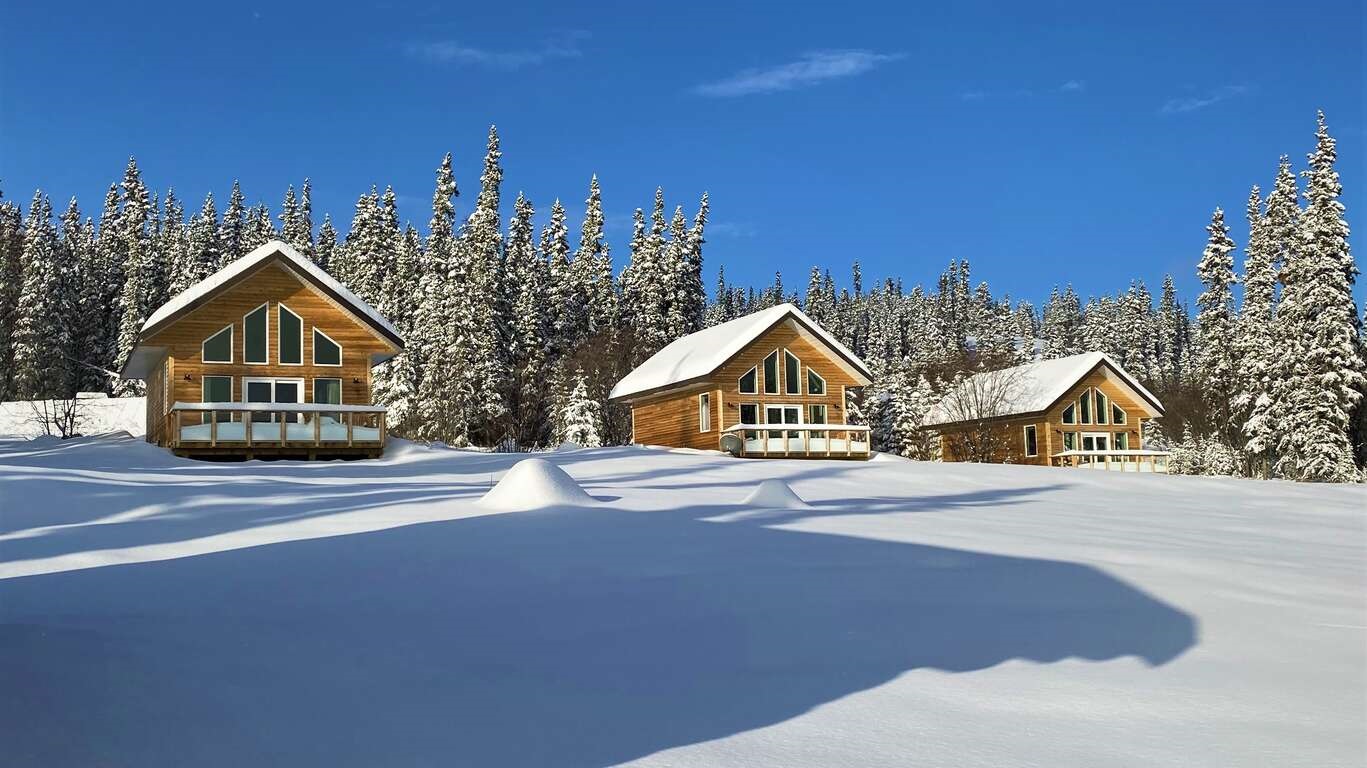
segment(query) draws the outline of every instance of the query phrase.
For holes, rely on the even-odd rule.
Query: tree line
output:
[[[866,289],[857,261],[845,286],[838,286],[828,269],[813,266],[804,292],[784,286],[781,272],[768,287],[734,286],[721,269],[711,301],[703,286],[702,255],[709,203],[705,192],[691,218],[657,191],[649,213],[636,208],[624,266],[618,271],[605,235],[601,188],[592,178],[577,239],[572,236],[566,207],[557,199],[538,231],[533,203],[519,192],[506,223],[501,218],[503,172],[497,131],[491,127],[474,208],[462,220],[451,155],[438,166],[426,232],[401,219],[393,189],[361,194],[344,238],[327,215],[315,230],[309,181],[288,190],[276,216],[262,203],[249,206],[236,182],[222,216],[211,194],[189,218],[175,193],[151,193],[131,158],[121,182],[110,186],[98,222],[83,215],[75,199],[56,217],[46,195],[37,191],[27,213],[0,198],[0,399],[31,399],[90,389],[136,395],[136,386],[111,376],[123,363],[146,316],[167,299],[270,239],[286,240],[388,317],[406,338],[406,352],[375,370],[375,392],[397,434],[453,444],[528,448],[569,440],[590,445],[629,442],[630,412],[605,400],[614,381],[671,341],[693,331],[786,301],[796,304],[867,361],[875,384],[851,396],[850,415],[871,425],[878,448],[926,460],[936,458],[939,442],[920,424],[949,384],[968,373],[1095,350],[1107,352],[1164,401],[1168,414],[1149,430],[1154,445],[1172,448],[1177,471],[1337,481],[1358,477],[1367,445],[1362,324],[1352,293],[1357,270],[1348,245],[1334,143],[1321,117],[1302,187],[1285,156],[1266,197],[1255,185],[1246,207],[1251,232],[1240,277],[1222,210],[1215,210],[1197,272],[1203,285],[1194,317],[1167,276],[1156,299],[1141,280],[1116,293],[1083,299],[1069,286],[1056,287],[1042,306],[993,293],[986,281],[974,284],[968,259],[952,261],[930,288],[887,277]]]

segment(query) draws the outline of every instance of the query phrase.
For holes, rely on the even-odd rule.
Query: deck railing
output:
[[[385,406],[308,403],[247,403],[235,402],[197,403],[175,402],[167,415],[167,432],[174,447],[217,447],[224,445],[252,448],[259,445],[282,446],[328,446],[383,445],[386,439]],[[198,423],[185,423],[197,415]]]
[[[1068,450],[1053,455],[1052,463],[1056,466],[1098,469],[1117,471],[1167,473],[1168,469],[1169,452],[1153,450]]]
[[[826,457],[836,458],[865,457],[870,456],[869,427],[862,425],[827,424],[738,424],[722,429],[721,436],[733,435],[739,439],[739,455],[743,457]]]

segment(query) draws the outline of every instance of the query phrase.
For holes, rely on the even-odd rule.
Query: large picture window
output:
[[[1095,398],[1095,419],[1097,424],[1106,424],[1108,421],[1108,400],[1104,394],[1099,390],[1093,390]]]
[[[779,390],[778,369],[778,352],[777,350],[764,358],[763,365],[763,383],[764,393],[769,394],[778,394]]]
[[[313,364],[321,366],[340,366],[342,362],[342,347],[317,328],[313,328]]]
[[[302,318],[282,304],[278,304],[278,351],[279,363],[283,365],[302,365],[303,357]]]
[[[826,395],[826,384],[824,379],[812,369],[809,367],[807,370],[807,386],[809,395]]]
[[[739,407],[741,424],[759,424],[759,408],[758,404],[752,403],[742,403]],[[745,434],[745,439],[750,440],[758,439],[758,432],[753,430],[747,430]]]
[[[793,395],[797,395],[801,394],[801,388],[800,371],[801,365],[799,359],[786,350],[784,350],[784,362],[785,366],[784,375],[784,390],[786,394]]]
[[[739,378],[738,383],[738,391],[742,394],[758,394],[758,372],[757,367],[752,367]]]
[[[1080,424],[1092,424],[1092,415],[1091,410],[1092,404],[1092,400],[1090,396],[1090,392],[1085,391],[1079,400],[1080,420]]]
[[[202,344],[201,360],[205,363],[225,363],[229,364],[233,362],[233,326],[229,325],[208,338]]]
[[[268,334],[268,313],[266,304],[263,304],[244,316],[244,362],[250,364],[268,364],[267,342]]]

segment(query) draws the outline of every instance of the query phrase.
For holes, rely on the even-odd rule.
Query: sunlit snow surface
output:
[[[1360,766],[1367,751],[1367,491],[1355,488],[1022,467],[921,464],[881,457],[868,462],[757,460],[634,448],[565,450],[537,456],[573,477],[594,503],[497,512],[478,502],[521,457],[392,444],[381,461],[211,464],[178,459],[135,438],[0,441],[0,758],[5,766],[306,765],[600,766]],[[741,503],[763,479],[783,480],[809,507],[752,509]]]

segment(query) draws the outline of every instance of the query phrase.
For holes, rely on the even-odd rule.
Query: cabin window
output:
[[[342,404],[342,378],[314,378],[313,383],[313,402],[324,404]],[[320,414],[320,417],[331,418],[338,423],[342,421],[340,413],[330,413],[328,414]]]
[[[268,318],[267,305],[263,304],[244,316],[244,362],[250,364],[268,364],[267,340],[268,332]]]
[[[278,353],[279,363],[283,365],[302,365],[303,356],[302,319],[283,304],[278,304]]]
[[[810,404],[808,407],[809,423],[818,424],[827,424],[827,406],[824,404]],[[827,438],[826,431],[814,431],[810,433],[810,438]]]
[[[1085,424],[1092,424],[1091,412],[1092,400],[1090,391],[1085,391],[1078,402],[1080,410],[1080,423]]]
[[[786,394],[795,395],[801,394],[800,368],[801,368],[799,359],[786,350],[784,352],[785,369],[784,376],[784,386]]]
[[[742,394],[758,394],[758,385],[757,381],[758,375],[757,367],[752,367],[738,379],[738,391]]]
[[[1073,431],[1066,431],[1062,433],[1063,447],[1065,451],[1077,450],[1077,437],[1078,433]]]
[[[777,350],[764,358],[763,365],[763,381],[764,393],[769,394],[778,394],[779,390],[778,371],[778,352]]]
[[[232,402],[232,377],[228,376],[207,375],[202,377],[202,402],[209,403],[219,403]],[[216,412],[215,417],[221,423],[231,421],[231,412]]]
[[[749,425],[759,423],[759,417],[758,404],[752,403],[743,403],[739,405],[741,423]],[[745,434],[745,440],[754,440],[758,439],[758,432],[754,430],[747,430]]]
[[[808,375],[807,379],[808,395],[825,395],[826,391],[826,384],[824,379],[812,369],[809,367],[807,371]]]
[[[1121,407],[1112,402],[1111,407],[1112,423],[1116,425],[1125,425],[1127,422],[1127,414]]]
[[[1026,457],[1034,457],[1038,455],[1037,433],[1037,429],[1035,425],[1026,425],[1024,428],[1024,445]]]
[[[1062,423],[1067,424],[1077,424],[1077,406],[1076,402],[1067,404],[1062,412]]]
[[[317,328],[313,328],[313,365],[328,366],[340,366],[342,362],[342,347]]]
[[[233,327],[231,324],[211,336],[202,343],[201,360],[205,363],[233,363],[232,345],[233,339]]]
[[[699,432],[707,432],[711,430],[710,393],[704,393],[699,396]]]
[[[1106,396],[1099,390],[1092,390],[1095,397],[1095,416],[1097,424],[1106,424],[1108,420],[1107,416],[1108,410],[1108,402]]]
[[[1116,450],[1128,450],[1128,432],[1116,432],[1114,435],[1114,446]]]

